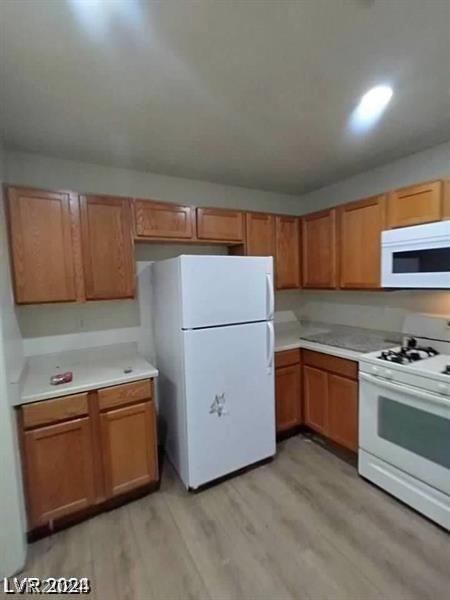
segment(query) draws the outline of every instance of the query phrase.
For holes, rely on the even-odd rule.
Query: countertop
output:
[[[21,392],[18,404],[23,404],[67,395],[138,380],[156,377],[158,373],[157,369],[139,354],[135,343],[127,343],[80,350],[67,351],[56,354],[29,357],[19,383]],[[57,372],[73,371],[73,379],[71,383],[56,385],[50,385],[50,377]],[[124,373],[124,369],[132,368],[130,373]]]
[[[131,343],[77,350],[28,358],[19,383],[20,389],[18,405],[87,391],[158,376],[158,370],[139,354],[135,343]],[[395,346],[401,338],[400,335],[361,328],[312,322],[290,321],[275,324],[275,352],[299,348],[307,349],[339,357],[357,361],[363,354]],[[73,371],[73,382],[54,386],[50,384],[50,377],[57,372]],[[130,367],[131,373],[123,372]]]
[[[347,359],[358,361],[361,356],[370,352],[381,350],[397,345],[401,338],[401,334],[385,332],[362,328],[313,322],[291,321],[280,323],[275,323],[275,352],[299,348],[307,349]]]

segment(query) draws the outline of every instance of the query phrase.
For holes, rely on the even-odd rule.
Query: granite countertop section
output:
[[[401,339],[401,334],[386,332],[363,328],[306,321],[291,321],[275,324],[275,351],[281,351],[298,348],[307,349],[357,361],[364,354],[392,347],[398,344]]]
[[[18,404],[23,404],[83,392],[90,390],[154,377],[158,376],[158,370],[139,354],[136,343],[127,343],[80,350],[68,351],[54,354],[29,357],[19,383],[21,391]],[[56,385],[50,385],[50,377],[57,372],[73,371],[73,379],[71,383]],[[124,370],[130,368],[131,372],[126,374]]]

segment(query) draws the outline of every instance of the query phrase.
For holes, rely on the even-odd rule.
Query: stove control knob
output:
[[[374,375],[378,375],[379,374],[379,370],[381,370],[376,366],[372,366],[371,370]]]
[[[385,370],[384,374],[386,378],[392,378],[393,376],[393,371],[389,369],[385,369]]]
[[[437,387],[439,392],[446,395],[450,395],[450,388],[447,384],[443,383],[439,383]]]

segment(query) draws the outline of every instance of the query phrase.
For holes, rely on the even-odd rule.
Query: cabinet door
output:
[[[355,452],[357,451],[358,443],[358,382],[335,375],[329,374],[328,379],[328,395],[329,399],[328,412],[328,436],[337,443]]]
[[[300,226],[298,217],[286,216],[277,216],[275,222],[276,248],[275,273],[276,289],[287,289],[300,287]]]
[[[450,180],[445,180],[443,183],[444,194],[443,199],[443,213],[442,218],[445,220],[450,219]]]
[[[12,248],[13,274],[16,303],[38,303],[76,300],[77,294],[76,286],[75,255],[72,227],[78,226],[78,199],[69,193],[44,191],[19,188],[9,188],[8,192],[11,242]]]
[[[101,414],[101,429],[106,497],[113,497],[157,481],[158,476],[157,457],[156,428],[154,406],[152,400],[127,407],[111,410]]]
[[[92,462],[91,427],[88,417],[39,428],[24,433],[24,447],[28,496],[30,528],[45,524],[55,519],[75,513],[94,504],[94,478]]]
[[[340,288],[375,289],[380,287],[381,283],[380,269],[381,265],[381,233],[385,227],[385,196],[379,196],[369,199],[348,204],[339,208],[339,237],[340,259]]]
[[[193,219],[194,209],[188,206],[182,206],[166,203],[159,203],[143,200],[135,200],[134,205],[135,224],[137,237],[146,237],[164,239],[192,239],[194,236],[194,221]]]
[[[261,213],[246,213],[246,254],[250,256],[275,256],[275,220],[273,215]]]
[[[133,246],[130,207],[130,200],[121,198],[89,196],[81,196],[81,217],[86,299],[105,299],[130,298],[134,296],[135,283]]]
[[[302,220],[303,264],[303,287],[308,288],[335,288],[337,283],[336,272],[336,213],[334,209],[306,215]]]
[[[313,429],[322,434],[326,435],[328,428],[328,374],[324,371],[319,370],[308,366],[303,367],[304,389],[305,417],[305,423]]]
[[[243,242],[244,238],[244,213],[239,211],[209,208],[197,208],[197,235],[198,239],[203,240],[231,242]]]
[[[409,226],[436,221],[439,221],[442,217],[442,207],[443,185],[443,181],[436,181],[407,187],[391,192],[388,199],[387,212],[387,223],[389,228]]]
[[[290,429],[302,423],[301,396],[301,366],[298,364],[285,367],[277,368],[275,372],[275,389],[276,411],[276,428],[278,432]]]

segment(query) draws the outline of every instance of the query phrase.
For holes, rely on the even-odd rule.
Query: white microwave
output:
[[[450,220],[433,223],[383,231],[381,239],[381,285],[385,288],[433,288],[437,289],[450,288]]]

